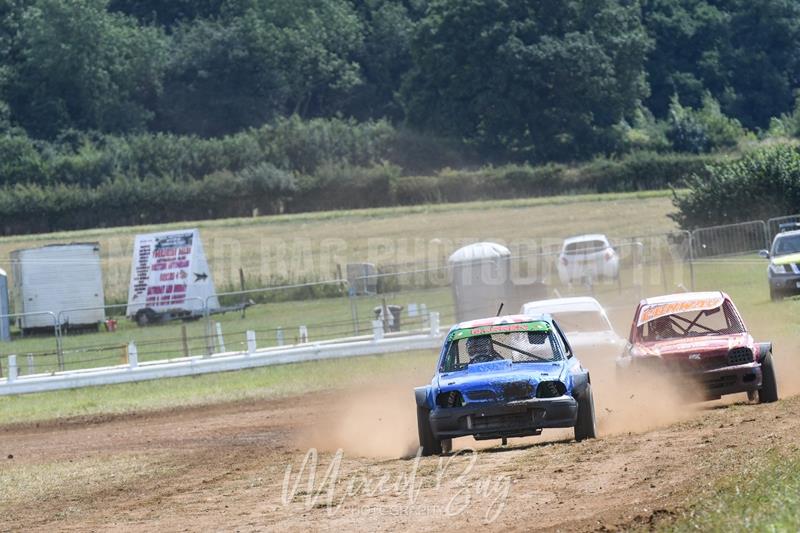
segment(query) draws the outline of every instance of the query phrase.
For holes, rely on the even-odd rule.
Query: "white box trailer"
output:
[[[126,315],[142,326],[177,318],[195,318],[202,315],[207,304],[210,312],[215,312],[220,307],[198,229],[188,229],[137,235],[134,244],[131,277]]]
[[[50,245],[36,248],[11,251],[12,285],[15,302],[15,312],[24,315],[18,318],[19,327],[24,331],[54,327],[53,313],[65,327],[80,329],[99,326],[105,319],[103,284],[99,243],[75,243]]]

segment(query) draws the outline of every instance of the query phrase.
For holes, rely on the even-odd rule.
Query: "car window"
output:
[[[772,255],[778,256],[796,253],[800,253],[800,235],[791,235],[793,236],[778,237],[773,246]]]
[[[558,323],[554,322],[554,326],[557,332],[556,339],[560,350],[563,355],[567,358],[572,357],[572,353],[567,340],[565,336]]]
[[[515,363],[548,362],[563,360],[563,348],[558,343],[552,332],[548,331],[527,331],[523,332],[499,333],[469,337],[451,342],[443,361],[442,372],[449,372],[465,368],[471,364],[502,360],[509,360]]]
[[[570,243],[565,246],[564,251],[567,255],[574,254],[579,254],[597,252],[602,251],[608,247],[607,243],[601,240],[588,240],[586,241],[579,241]]]
[[[731,307],[730,303],[726,302],[720,307],[706,311],[692,311],[663,316],[655,319],[640,326],[640,337],[647,341],[651,341],[702,336],[743,333],[745,328]]]
[[[556,312],[552,313],[553,318],[557,320],[559,327],[564,331],[568,333],[579,332],[594,332],[607,331],[611,330],[610,325],[604,315],[598,311],[564,311],[562,312]]]

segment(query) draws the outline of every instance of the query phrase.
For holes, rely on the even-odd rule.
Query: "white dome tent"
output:
[[[511,270],[511,253],[505,246],[490,242],[478,242],[460,248],[449,257],[448,262],[450,269],[457,322],[495,315],[501,303],[505,302],[512,293]]]

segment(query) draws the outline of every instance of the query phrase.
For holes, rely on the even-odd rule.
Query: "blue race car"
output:
[[[446,337],[439,359],[437,371],[429,385],[415,389],[419,439],[423,456],[451,452],[453,438],[472,435],[476,440],[501,439],[505,445],[508,438],[539,435],[544,428],[572,427],[577,441],[596,437],[595,414],[589,373],[575,357],[565,336],[556,323],[548,314],[538,317],[515,315],[464,322],[453,327]]]

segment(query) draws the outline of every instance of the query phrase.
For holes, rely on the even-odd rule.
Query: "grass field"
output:
[[[199,227],[218,291],[239,288],[239,267],[244,269],[248,288],[292,280],[336,278],[337,266],[350,262],[369,261],[378,264],[398,264],[422,261],[440,261],[463,243],[488,239],[498,241],[557,238],[589,231],[601,231],[613,236],[639,235],[644,227],[648,233],[668,232],[676,227],[666,215],[674,210],[670,191],[650,191],[635,193],[582,195],[344,211],[178,223],[165,225],[115,228],[0,238],[0,266],[9,272],[9,253],[13,250],[58,243],[98,241],[101,245],[106,303],[126,302],[133,241],[135,234],[181,228]]]
[[[218,290],[238,279],[238,266],[245,268],[249,288],[288,278],[287,270],[299,279],[331,279],[337,277],[336,265],[369,259],[378,264],[396,264],[414,261],[434,261],[443,266],[447,254],[465,243],[480,240],[521,243],[527,240],[559,242],[562,236],[595,230],[618,236],[646,232],[667,232],[675,226],[666,216],[672,209],[668,191],[623,194],[570,196],[304,214],[165,225],[107,229],[0,238],[0,259],[15,249],[63,242],[100,241],[107,303],[125,301],[130,272],[130,257],[134,234],[194,225],[200,228]],[[308,325],[311,340],[339,337],[368,329],[374,307],[382,304],[382,298],[361,298],[353,302],[341,297],[312,300],[269,303],[250,308],[243,319],[237,312],[213,317],[222,324],[227,350],[240,346],[248,329],[256,330],[260,346],[276,345],[277,329],[281,327],[286,342],[293,342],[300,325]],[[136,341],[142,361],[181,356],[185,351],[181,322],[142,330],[120,316],[117,332],[64,336],[65,368],[103,366],[124,362],[127,342]],[[55,339],[50,335],[17,340],[0,348],[0,363],[7,369],[6,356],[16,354],[23,373],[56,370]],[[443,324],[452,319],[452,297],[449,288],[429,290],[405,290],[400,294],[383,295],[388,302],[405,306],[414,302],[441,313]],[[204,321],[185,323],[188,354],[204,354],[210,341]],[[28,368],[29,353],[34,366]]]
[[[631,220],[651,220],[650,230],[673,228],[666,216],[668,197],[648,194],[642,198],[632,195],[611,195],[606,202],[599,196],[555,198],[555,205],[545,205],[537,201],[480,202],[482,215],[475,220],[474,205],[432,206],[429,211],[421,208],[375,210],[340,214],[322,213],[274,218],[280,231],[321,232],[324,226],[324,235],[362,234],[362,238],[380,234],[390,226],[408,225],[421,235],[447,234],[460,224],[460,235],[467,235],[469,227],[488,232],[477,237],[490,236],[489,229],[502,227],[499,221],[516,217],[535,218],[536,214],[548,213],[552,218],[531,226],[530,237],[548,235],[543,229],[555,233],[559,223],[564,234],[585,231],[634,233]],[[237,312],[214,316],[221,323],[227,350],[242,349],[247,329],[256,330],[259,347],[276,345],[277,329],[281,327],[286,343],[295,342],[299,325],[308,325],[311,341],[356,334],[353,313],[358,317],[359,333],[368,333],[373,307],[381,303],[381,297],[351,299],[341,297],[260,304],[249,309],[244,318]],[[695,288],[699,290],[724,289],[734,298],[754,333],[761,338],[789,339],[800,323],[800,302],[792,300],[776,303],[770,302],[767,294],[763,260],[755,258],[734,258],[694,264]],[[136,341],[142,361],[183,356],[182,326],[186,329],[189,354],[205,354],[207,341],[204,320],[143,328],[121,318],[117,332],[65,336],[63,342],[67,368],[103,366],[125,362],[125,346],[130,340]],[[685,264],[669,265],[669,275],[661,275],[661,265],[651,264],[638,273],[641,287],[633,287],[631,271],[623,271],[623,291],[614,284],[596,287],[595,295],[611,310],[612,321],[623,336],[627,330],[634,304],[640,297],[679,290],[690,285],[689,270]],[[453,321],[451,289],[444,287],[421,290],[410,290],[384,295],[388,302],[406,306],[410,303],[424,304],[442,314],[442,325]],[[6,356],[16,352],[22,373],[27,373],[27,354],[55,352],[55,340],[51,337],[37,337],[14,341],[0,348],[0,361],[7,369]],[[202,392],[207,382],[210,396],[224,401],[227,396],[213,396],[222,383],[239,379],[235,373],[195,380],[191,390],[170,386],[167,396],[177,403],[192,401],[194,388]],[[72,410],[61,406],[54,416],[103,411],[110,403],[103,396],[119,394],[117,386],[88,389],[87,395],[98,399],[97,403]],[[235,231],[244,236],[266,226],[265,219],[208,222],[211,231]],[[51,403],[47,394],[0,400],[3,413],[10,400],[20,407],[20,412],[39,412],[38,404]],[[55,355],[33,357],[35,372],[56,370]],[[108,230],[60,235],[64,242],[107,234]],[[302,365],[279,370],[263,369],[263,374],[304,372]],[[135,390],[144,391],[141,401],[149,402],[150,385],[142,384]],[[625,208],[631,216],[613,217],[609,213]],[[132,236],[138,229],[126,229],[120,231]],[[581,222],[578,212],[585,212],[587,221]],[[405,327],[422,327],[418,320]],[[368,223],[379,219],[384,226]],[[320,225],[308,229],[307,224]]]
[[[800,454],[783,457],[770,454],[768,449],[754,455],[748,463],[742,466],[742,471],[718,484],[712,496],[688,510],[672,522],[666,523],[655,529],[667,532],[688,532],[692,531],[721,532],[753,530],[758,531],[796,531],[800,520]]]
[[[266,367],[232,372],[107,386],[40,393],[10,397],[0,397],[0,424],[35,421],[78,416],[135,412],[175,407],[253,399],[275,398],[370,383],[376,376],[407,375],[433,368],[437,354],[434,350],[382,356],[371,356]]]
[[[671,211],[668,195],[660,194],[555,198],[541,201],[484,202],[477,204],[306,215],[187,224],[200,227],[209,250],[216,250],[219,242],[239,242],[243,262],[258,263],[263,256],[253,250],[263,238],[280,240],[307,239],[312,256],[321,253],[326,239],[343,239],[349,258],[363,258],[370,237],[439,239],[446,243],[436,253],[462,240],[501,239],[514,227],[516,238],[558,237],[569,234],[594,231],[617,235],[656,233],[675,229],[665,214]],[[0,398],[0,424],[133,412],[254,399],[277,398],[368,383],[377,375],[426,376],[432,371],[434,351],[295,364],[219,374]],[[800,519],[797,510],[800,499],[800,457],[772,457],[768,452],[753,454],[753,459],[731,478],[721,481],[711,495],[676,518],[657,525],[657,529],[668,531],[725,531],[749,528],[780,531],[793,529]],[[796,331],[800,323],[800,300],[769,301],[764,262],[752,256],[699,262],[694,265],[695,290],[726,290],[734,299],[757,340],[773,340],[780,362],[794,361]],[[345,296],[325,299],[260,304],[248,310],[245,319],[234,313],[217,317],[222,325],[228,350],[237,348],[247,328],[258,331],[259,345],[274,344],[275,328],[284,327],[286,342],[292,342],[298,324],[308,324],[314,340],[353,332],[352,304]],[[86,367],[96,355],[98,365],[120,360],[127,340],[135,339],[145,360],[182,354],[181,323],[142,329],[122,320],[118,332],[68,336],[63,340],[66,351],[95,346],[97,351],[75,352],[69,355]],[[595,287],[596,296],[612,310],[611,315],[618,332],[625,334],[638,297],[681,290],[692,283],[687,264],[650,264],[638,273],[641,285],[633,287],[634,270],[623,271],[623,290],[613,284]],[[1,255],[14,248],[56,242],[95,240],[123,243],[107,258],[106,275],[117,267],[125,272],[123,285],[127,285],[127,248],[136,232],[156,228],[127,228],[123,229],[6,239],[0,242]],[[444,325],[452,315],[452,294],[447,286],[385,295],[391,304],[425,303],[430,310],[441,310]],[[24,352],[53,350],[53,339],[44,337],[12,342],[3,353],[22,353],[21,364],[25,365]],[[185,324],[192,353],[205,350],[204,325],[201,321]],[[394,249],[396,261],[429,259],[430,248],[409,246]],[[363,329],[380,299],[367,297],[354,302]],[[55,360],[37,359],[40,363],[53,365]],[[212,262],[220,258],[211,252]]]

